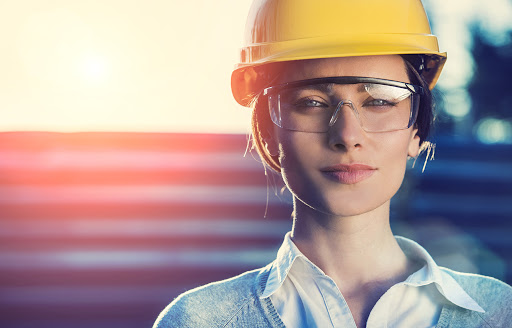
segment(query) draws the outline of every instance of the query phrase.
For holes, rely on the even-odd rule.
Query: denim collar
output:
[[[466,309],[483,313],[485,312],[479,304],[465,292],[463,288],[447,273],[442,270],[435,262],[427,251],[417,243],[409,239],[395,235],[398,244],[409,258],[421,261],[425,263],[423,267],[409,276],[403,283],[413,287],[418,287],[428,285],[434,283],[437,289],[444,298],[455,305]],[[304,255],[300,251],[296,246],[291,239],[291,231],[285,235],[284,241],[277,254],[277,258],[272,265],[265,288],[260,297],[261,299],[270,297],[273,293],[281,287],[296,260],[301,261],[306,267],[310,269],[311,274],[316,274],[323,275],[324,273]]]

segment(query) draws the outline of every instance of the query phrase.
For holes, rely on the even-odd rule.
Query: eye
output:
[[[318,100],[310,98],[302,98],[304,99],[300,99],[294,103],[294,106],[299,107],[328,107],[328,105]]]
[[[382,99],[372,99],[367,101],[362,105],[365,107],[392,107],[397,105],[397,102],[390,101]]]

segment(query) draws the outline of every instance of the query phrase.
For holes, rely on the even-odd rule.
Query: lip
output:
[[[362,164],[338,164],[332,166],[326,167],[321,169],[321,172],[331,180],[344,184],[355,184],[360,182],[368,178],[373,175],[377,168],[368,165]]]

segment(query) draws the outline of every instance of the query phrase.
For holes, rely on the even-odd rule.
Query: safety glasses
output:
[[[384,132],[407,129],[411,127],[416,121],[421,95],[425,92],[421,86],[397,81],[376,78],[344,76],[342,77],[328,77],[296,81],[269,87],[263,90],[263,95],[267,96],[271,119],[279,127],[290,130],[308,132],[327,132],[337,121],[344,107],[348,107],[353,112],[362,128],[367,132]],[[350,94],[350,100],[345,97]]]

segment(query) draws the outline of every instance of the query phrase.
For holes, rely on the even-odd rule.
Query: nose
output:
[[[341,102],[337,111],[333,116],[328,132],[329,140],[329,145],[332,149],[341,150],[348,150],[361,147],[364,136],[364,131],[361,126],[354,105],[350,102]]]

